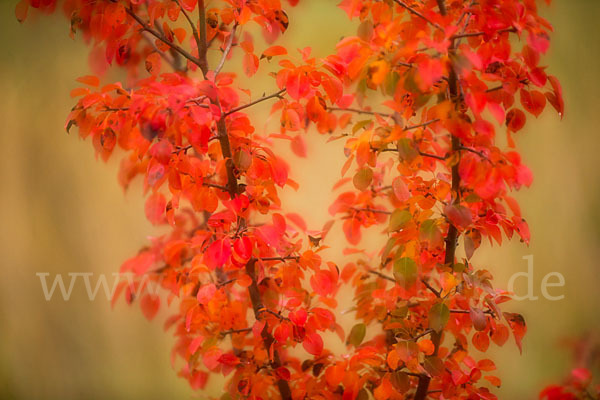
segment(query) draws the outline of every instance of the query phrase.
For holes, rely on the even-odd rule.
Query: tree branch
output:
[[[327,110],[330,111],[351,112],[359,114],[375,115],[379,115],[387,117],[392,117],[393,115],[394,114],[378,112],[368,110],[364,110],[353,108],[346,108],[328,107]]]
[[[181,5],[179,0],[173,0],[179,7],[181,11],[187,20],[192,30],[192,33],[197,45],[197,47],[199,51],[202,46],[202,41],[199,35],[199,33],[196,27],[196,25],[191,18],[188,13]]]
[[[252,328],[244,328],[242,329],[233,329],[225,331],[220,332],[220,335],[224,336],[229,335],[241,333],[247,333],[252,331]]]
[[[223,51],[223,53],[222,57],[220,61],[215,69],[215,75],[218,75],[222,69],[225,63],[227,57],[231,50],[236,30],[238,25],[235,23],[232,28],[225,48]]]
[[[202,63],[185,50],[176,44],[168,40],[165,36],[158,32],[153,29],[142,20],[139,16],[135,14],[131,8],[125,8],[127,14],[131,16],[142,28],[144,30],[151,34],[187,59],[201,68],[202,68]]]
[[[444,29],[438,24],[428,19],[428,18],[418,11],[404,3],[403,1],[399,0],[393,0],[394,2],[404,8],[411,13],[421,18],[439,30],[444,31]],[[438,5],[440,2],[440,0],[438,0]],[[443,15],[446,13],[442,13]],[[445,10],[445,5],[444,8]]]
[[[441,291],[439,291],[432,287],[426,280],[422,278],[421,281],[431,292],[435,294],[436,297],[441,298]]]
[[[482,36],[486,34],[486,32],[471,32],[469,33],[463,33],[454,35],[449,38],[453,40],[462,38],[473,37]],[[508,28],[500,29],[495,32],[496,34],[509,33],[513,33],[517,32],[516,28],[512,27]]]
[[[200,65],[199,65],[205,79],[209,69],[207,57],[208,46],[207,42],[206,25],[206,21],[204,0],[198,0],[199,24],[199,33],[200,47],[198,48],[198,52]]]
[[[457,242],[459,233],[456,227],[451,223],[445,241],[445,264],[450,264],[454,263]],[[449,97],[458,109],[460,98],[458,77],[452,63],[450,65],[450,72],[448,81]],[[461,199],[460,184],[459,163],[457,163],[451,168],[452,180],[451,186],[453,195],[453,204],[459,204]],[[414,400],[425,400],[428,395],[431,378],[427,376],[419,378],[417,389]],[[442,336],[442,331],[432,333],[431,338],[434,345],[434,351],[433,355],[437,356],[441,342]],[[450,133],[451,137],[452,151],[455,152],[460,150],[461,144],[460,139]],[[438,5],[441,15],[445,16],[447,13],[446,5],[444,0],[437,0]],[[450,53],[454,53],[454,43],[450,49]]]
[[[352,207],[351,209],[358,212],[368,212],[381,214],[390,215],[393,213],[385,210],[382,210],[370,208],[360,208]]]
[[[396,283],[396,281],[395,279],[380,272],[372,269],[369,269],[368,272],[381,278],[392,282]]]
[[[248,288],[248,290],[254,313],[256,319],[259,320],[261,312],[265,308],[262,304],[261,297],[257,283],[255,272],[255,268],[256,260],[252,259],[246,265],[246,272],[251,278],[251,284]],[[288,382],[280,378],[276,383],[280,393],[282,400],[292,400],[291,390]],[[273,337],[264,327],[261,334],[266,351],[270,354],[270,349],[274,341]],[[275,370],[283,365],[278,351],[274,349],[273,353],[272,368]]]
[[[261,98],[249,103],[232,109],[226,113],[225,112],[224,116],[228,116],[232,114],[240,111],[272,98],[281,98],[281,96],[286,90],[285,88],[273,94],[267,96],[261,97]]]

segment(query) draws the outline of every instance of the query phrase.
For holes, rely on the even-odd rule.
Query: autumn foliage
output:
[[[121,157],[120,182],[126,189],[135,178],[143,180],[146,216],[153,224],[169,226],[168,234],[155,238],[120,268],[137,276],[135,283],[120,285],[117,297],[136,302],[151,320],[166,299],[177,311],[165,324],[176,338],[172,361],[194,389],[203,389],[211,375],[226,376],[223,399],[496,399],[491,388],[502,385],[493,361],[482,356],[491,345],[502,346],[512,337],[519,349],[527,328],[522,316],[503,310],[510,293],[492,287],[492,275],[469,261],[483,242],[501,244],[512,237],[528,243],[529,229],[511,192],[532,183],[532,174],[515,148],[523,127],[550,106],[563,116],[564,110],[560,84],[540,59],[548,51],[551,25],[538,14],[538,0],[343,0],[337,6],[359,26],[355,36],[342,38],[331,55],[315,56],[309,43],[297,52],[281,45],[298,0],[20,0],[15,11],[21,22],[32,8],[48,13],[61,8],[70,22],[70,32],[90,44],[93,75],[83,76],[71,95],[78,99],[67,120],[67,131],[77,127],[81,136],[91,140],[100,158]],[[289,140],[296,155],[306,156],[305,137],[316,132],[345,142],[337,200],[327,207],[334,218],[317,231],[308,229],[301,216],[282,205],[279,194],[283,187],[297,188],[288,164],[274,149],[273,140]],[[327,234],[333,222],[341,224],[348,243],[348,264],[339,266],[326,259]],[[335,321],[341,311],[338,302],[341,291],[353,291],[356,324],[347,330]],[[263,133],[251,107],[269,101],[272,117],[280,121],[278,134]],[[371,225],[385,231],[386,239],[379,249],[360,250],[361,236]],[[127,71],[123,82],[101,83],[103,73],[110,65]],[[245,82],[261,74],[272,79],[258,94],[245,90]],[[231,57],[242,61],[244,77],[227,72]],[[332,340],[332,331],[347,347],[341,355],[328,348]],[[152,281],[164,288],[164,296],[156,296],[145,289]]]

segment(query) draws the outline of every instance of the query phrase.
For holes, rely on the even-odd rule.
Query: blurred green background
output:
[[[68,37],[68,21],[61,16],[29,19],[22,27],[14,18],[14,1],[1,0],[0,5],[0,172],[0,249],[2,269],[0,284],[0,399],[120,399],[203,398],[203,394],[193,393],[170,367],[171,337],[160,327],[166,313],[150,324],[137,309],[120,303],[113,309],[103,297],[89,302],[84,286],[78,283],[69,302],[58,296],[46,302],[36,273],[94,272],[111,274],[157,231],[145,221],[139,186],[124,194],[117,182],[117,158],[106,164],[96,160],[90,143],[81,141],[75,133],[67,135],[63,128],[66,115],[74,103],[69,96],[76,77],[88,73],[85,45]],[[561,379],[570,367],[568,353],[557,346],[561,338],[599,329],[600,239],[600,171],[598,164],[600,114],[598,66],[600,62],[600,2],[596,0],[557,1],[543,12],[556,28],[547,64],[564,86],[567,113],[563,122],[551,111],[529,124],[526,133],[519,135],[519,146],[536,179],[532,188],[517,194],[534,237],[529,248],[517,242],[480,251],[475,264],[494,271],[496,287],[505,287],[511,274],[528,268],[523,256],[533,255],[535,301],[514,302],[504,308],[524,313],[529,329],[522,356],[511,341],[500,351],[494,350],[504,385],[497,393],[504,399],[534,399],[542,385]],[[289,209],[304,214],[310,227],[317,228],[328,218],[327,207],[334,195],[328,190],[339,177],[342,142],[327,143],[315,134],[308,143],[309,159],[293,161],[293,178],[302,184],[300,192],[284,194]],[[327,55],[341,36],[350,32],[344,15],[331,0],[306,0],[290,13],[291,24],[287,37],[291,48],[312,45],[315,55]],[[566,281],[565,288],[550,288],[551,295],[565,295],[562,301],[548,301],[541,296],[540,285],[546,272],[562,272]],[[516,287],[521,294],[526,288],[523,280]],[[210,395],[219,392],[213,385]]]

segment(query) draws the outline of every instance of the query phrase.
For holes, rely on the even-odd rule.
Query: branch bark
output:
[[[456,248],[458,237],[458,229],[451,223],[445,241],[445,253],[444,264],[450,264],[454,263]],[[449,93],[450,99],[457,108],[460,101],[459,84],[458,77],[452,64],[451,67],[448,82]],[[457,204],[461,202],[459,166],[457,162],[452,168],[451,172],[452,178],[452,184],[453,203]],[[429,393],[429,386],[432,379],[426,375],[419,378],[417,389],[414,400],[425,400]],[[438,354],[442,336],[442,331],[431,333],[431,339],[434,345],[434,357]],[[461,145],[460,139],[453,135],[451,139],[452,152],[456,152],[460,151]],[[440,13],[444,16],[448,14],[444,0],[437,0]],[[448,50],[452,53],[455,49],[452,47]]]

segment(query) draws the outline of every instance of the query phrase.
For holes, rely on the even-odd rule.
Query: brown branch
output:
[[[283,262],[289,260],[293,260],[297,261],[301,258],[298,256],[287,256],[283,257],[262,257],[256,258],[256,260],[267,261],[281,261]]]
[[[487,88],[486,93],[489,93],[500,90],[504,88],[503,84],[496,86],[488,89]],[[519,79],[519,83],[525,85],[527,85],[529,82],[527,78],[525,78],[520,80]]]
[[[346,108],[328,107],[327,109],[328,111],[351,112],[359,114],[374,115],[379,115],[387,117],[392,117],[393,115],[394,114],[378,112],[368,110],[364,110],[353,108]]]
[[[250,260],[246,265],[246,272],[251,278],[251,284],[248,288],[248,290],[254,313],[256,319],[259,320],[262,310],[266,309],[262,304],[260,292],[257,283],[255,272],[255,268],[256,260]],[[292,400],[291,390],[288,382],[280,378],[276,383],[280,393],[282,400]],[[270,354],[270,349],[274,342],[273,336],[267,331],[265,326],[262,331],[261,334],[266,351]],[[276,370],[278,368],[282,366],[280,356],[278,350],[273,351],[272,369]]]
[[[459,146],[458,150],[460,150],[470,152],[477,155],[483,159],[493,164],[491,160],[482,152],[474,149],[462,146]]]
[[[227,42],[221,59],[216,68],[215,69],[215,75],[218,75],[222,69],[229,54],[230,53],[235,35],[236,30],[238,25],[235,23],[232,28]]]
[[[173,58],[169,56],[164,52],[159,50],[151,36],[150,36],[146,34],[142,34],[143,37],[145,41],[147,41],[157,54],[159,54],[161,58],[169,64],[174,71],[179,71],[179,70],[183,71],[181,68],[177,59],[173,57]]]
[[[163,35],[157,31],[153,29],[142,20],[139,16],[135,14],[131,8],[126,8],[126,12],[141,26],[143,30],[151,34],[161,41],[167,45],[172,49],[190,61],[198,66],[202,69],[202,64],[200,60],[194,57],[189,53],[185,50],[176,44],[170,41]]]
[[[406,131],[412,130],[424,127],[428,127],[427,126],[440,121],[439,119],[432,119],[434,120],[427,121],[423,123],[411,126],[407,126],[402,130]]]
[[[472,37],[482,36],[486,34],[486,32],[471,32],[467,33],[463,33],[454,35],[450,37],[451,40],[463,38]],[[500,29],[494,33],[497,33],[495,34],[509,33],[513,33],[517,32],[516,28],[512,27],[508,28]]]
[[[361,208],[351,207],[352,210],[359,212],[368,212],[381,214],[390,215],[393,213],[385,210],[382,210],[370,208]]]
[[[200,65],[199,65],[204,77],[206,77],[209,69],[207,57],[208,46],[207,42],[206,25],[206,21],[204,0],[198,0],[199,22],[199,37],[200,41],[198,50],[198,54]]]
[[[432,21],[415,9],[409,6],[402,1],[400,0],[393,0],[394,2],[404,8],[411,13],[421,18],[436,28],[442,31],[444,31],[444,29],[438,24]],[[439,0],[438,0],[438,4],[439,4]],[[442,13],[443,15],[446,13]]]
[[[368,272],[379,277],[380,278],[396,283],[396,281],[395,279],[380,272],[372,269],[369,269]]]
[[[419,334],[412,338],[410,339],[415,342],[422,337],[426,336],[427,335],[436,332],[432,329],[428,329],[423,332]]]
[[[469,314],[470,312],[469,310],[455,309],[449,309],[450,313],[461,314]],[[483,311],[484,314],[493,315],[494,315],[493,311],[489,310],[485,310],[487,311]]]
[[[273,94],[266,96],[264,96],[256,100],[249,103],[232,109],[226,113],[225,112],[224,116],[228,116],[232,114],[240,111],[272,98],[281,98],[281,96],[286,90],[285,88]]]
[[[229,188],[225,186],[208,182],[203,182],[203,186],[216,188],[226,192],[230,191],[229,190]]]
[[[453,264],[454,262],[458,236],[458,229],[451,223],[445,241],[445,264]],[[457,75],[453,65],[451,63],[448,85],[450,99],[457,107],[460,100],[459,83]],[[459,163],[456,163],[452,168],[452,181],[451,185],[453,196],[453,203],[456,204],[460,203],[461,194],[460,193],[460,186]],[[417,389],[414,400],[425,400],[428,395],[431,378],[427,376],[419,378]],[[433,356],[437,355],[440,347],[442,336],[442,331],[432,333],[431,339],[434,345],[434,349]],[[459,151],[461,144],[459,138],[451,134],[452,152]],[[445,16],[447,12],[445,0],[437,0],[438,5],[441,15]],[[454,45],[449,50],[452,54],[454,51]]]
[[[441,298],[441,291],[439,291],[432,287],[426,280],[422,278],[421,281],[430,291],[436,295],[436,297]]]
[[[247,333],[252,331],[252,328],[245,328],[241,329],[233,329],[225,331],[220,332],[220,335],[223,336],[241,333]]]
[[[188,13],[187,12],[181,5],[179,0],[173,0],[179,7],[181,11],[191,27],[193,36],[197,45],[198,49],[199,51],[202,45],[202,42],[195,24]]]

